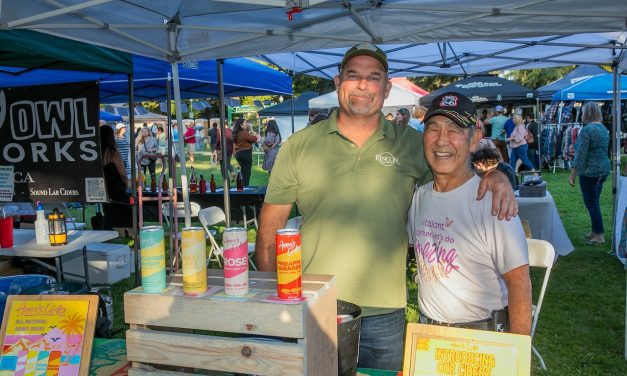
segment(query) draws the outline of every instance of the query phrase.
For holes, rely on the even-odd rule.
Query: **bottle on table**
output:
[[[213,174],[211,174],[210,179],[210,192],[216,192],[216,184],[215,179]]]
[[[156,179],[156,175],[153,173],[151,173],[151,183],[150,188],[151,192],[156,192],[156,186],[157,188]]]
[[[200,179],[198,184],[199,186],[199,191],[201,194],[205,194],[207,186],[206,181],[203,176],[204,175],[200,174]]]
[[[192,165],[191,170],[191,172],[189,182],[189,189],[190,193],[196,193],[198,189],[196,176],[194,167]]]
[[[237,191],[243,191],[244,186],[243,185],[243,177],[240,169],[237,174],[236,181],[236,182]]]
[[[161,175],[163,176],[162,185],[162,190],[163,192],[167,192],[168,190],[168,179],[167,175]]]
[[[36,215],[36,219],[34,224],[36,237],[36,244],[49,244],[48,231],[48,222],[45,216],[45,211],[44,213],[43,205],[38,200],[37,204]]]

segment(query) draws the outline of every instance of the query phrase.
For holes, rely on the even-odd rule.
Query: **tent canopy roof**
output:
[[[309,111],[309,100],[319,95],[313,91],[302,92],[302,94],[293,100],[294,115],[308,115]],[[269,107],[265,108],[258,112],[259,116],[290,116],[292,113],[292,105],[289,99],[279,104]]]
[[[624,31],[627,3],[623,0],[607,0],[600,2],[585,0],[522,1],[512,0],[485,0],[469,3],[465,0],[425,0],[418,2],[406,0],[366,1],[309,0],[309,6],[289,20],[286,14],[286,2],[282,0],[245,0],[211,1],[184,0],[68,1],[23,0],[3,3],[0,22],[7,29],[27,28],[165,60],[172,59],[186,61],[258,55],[280,52],[307,51],[323,48],[345,48],[360,42],[372,42],[378,44],[411,46],[434,42],[488,41],[510,39],[518,47],[527,38],[553,35],[557,29],[563,35]],[[433,74],[429,68],[436,64],[452,65],[457,58],[474,61],[475,55],[462,56],[461,48],[445,49],[436,45],[425,45],[427,55],[433,57],[426,66],[420,65],[415,69],[426,71],[411,74]],[[561,48],[543,45],[554,52],[547,53],[557,60]],[[520,60],[510,60],[510,65],[518,65]],[[500,53],[505,60],[509,59],[508,53]],[[552,37],[547,37],[542,43],[552,42]],[[536,55],[525,54],[533,59]]]
[[[21,68],[15,68],[8,71],[12,74],[16,74],[22,71],[28,71],[39,68],[90,71],[132,73],[132,62],[130,54],[119,51],[79,42],[29,30],[1,30],[0,35],[0,52],[2,65]]]
[[[523,86],[515,82],[496,76],[473,76],[452,83],[435,91],[428,95],[421,98],[420,103],[422,106],[429,107],[433,99],[439,95],[451,91],[458,92],[465,95],[479,105],[483,103],[495,104],[494,103],[502,104],[528,102],[535,102],[535,90]]]
[[[577,67],[562,78],[537,89],[538,97],[541,100],[551,100],[552,96],[558,91],[579,81],[595,75],[608,73],[608,72],[597,66],[591,65],[582,65]]]
[[[555,93],[553,96],[553,101],[607,101],[612,100],[613,94],[613,75],[609,73],[605,73],[587,78],[587,79],[579,81]],[[627,96],[627,76],[620,76],[620,92],[623,97]]]

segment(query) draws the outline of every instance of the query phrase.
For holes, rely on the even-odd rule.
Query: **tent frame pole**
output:
[[[135,151],[134,109],[134,95],[133,74],[128,74],[128,91],[129,95],[128,99],[129,111],[129,126],[130,130],[128,131],[130,140],[130,156],[131,180],[130,184],[131,190],[131,207],[133,231],[132,234],[133,239],[134,257],[135,273],[135,287],[141,286],[141,280],[139,246],[138,212],[137,189],[137,171]]]
[[[227,159],[227,148],[225,131],[226,127],[225,120],[225,107],[223,71],[223,67],[224,59],[216,59],[219,94],[219,103],[220,125],[220,141],[222,157],[222,162],[221,167],[223,179],[224,195],[224,209],[227,227],[231,227],[230,192],[230,177],[227,166],[229,162]]]

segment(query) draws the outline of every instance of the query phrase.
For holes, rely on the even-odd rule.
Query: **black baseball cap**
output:
[[[347,62],[354,57],[363,55],[370,56],[376,59],[383,65],[385,72],[388,72],[388,66],[387,57],[384,51],[378,47],[370,43],[360,43],[350,48],[345,54],[340,65],[340,70],[342,70]]]
[[[469,128],[477,125],[476,108],[475,104],[470,99],[464,95],[456,92],[447,92],[436,97],[432,102],[425,116],[424,121],[425,124],[430,117],[437,115],[443,115],[454,121],[457,125],[463,128]]]

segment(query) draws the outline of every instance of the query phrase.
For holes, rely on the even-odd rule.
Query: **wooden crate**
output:
[[[126,335],[128,360],[134,363],[128,375],[186,374],[193,373],[195,369],[233,372],[260,375],[337,375],[337,338],[335,277],[323,275],[303,275],[303,293],[309,298],[304,302],[291,305],[269,303],[260,301],[276,291],[276,273],[250,272],[249,278],[251,291],[260,291],[256,296],[246,301],[219,300],[208,296],[198,298],[172,294],[169,290],[159,294],[145,294],[140,287],[124,294],[125,322],[131,325]],[[223,287],[222,270],[209,270],[208,285]],[[181,276],[177,274],[171,282],[171,286],[182,286]],[[289,341],[271,341],[272,337],[280,337]],[[193,332],[197,330],[211,331],[211,334]]]

